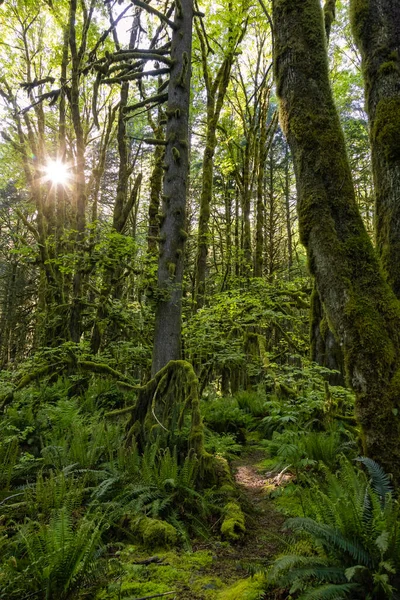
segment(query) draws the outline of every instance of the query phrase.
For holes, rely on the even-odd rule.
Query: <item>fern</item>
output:
[[[397,598],[400,591],[400,575],[397,571],[400,563],[400,505],[388,489],[388,479],[384,472],[372,461],[360,460],[366,465],[371,478],[370,483],[363,472],[354,468],[350,462],[342,459],[339,474],[332,474],[325,468],[325,480],[313,483],[308,490],[303,490],[303,503],[310,516],[288,520],[286,525],[300,536],[299,542],[289,547],[287,555],[279,557],[271,569],[271,581],[290,587],[291,593],[301,593],[300,598],[365,598],[382,599]]]
[[[102,571],[104,565],[100,559],[102,552],[101,536],[107,524],[100,515],[87,515],[74,526],[72,516],[66,507],[62,507],[52,518],[48,524],[40,525],[31,521],[20,527],[14,544],[17,556],[14,563],[8,563],[8,568],[5,573],[5,581],[0,594],[0,598],[18,600],[23,597],[40,593],[43,598],[63,600],[75,596],[82,587],[92,586]]]
[[[389,476],[385,473],[381,466],[371,459],[367,457],[358,457],[356,460],[360,462],[367,468],[369,475],[371,479],[371,486],[373,490],[377,495],[381,497],[382,501],[383,502],[387,494],[392,493],[393,489]]]
[[[360,590],[360,585],[347,583],[346,584],[334,585],[327,584],[306,592],[299,597],[298,600],[342,600],[355,597],[352,595]]]
[[[333,528],[328,525],[318,523],[312,519],[298,517],[287,521],[287,527],[297,530],[301,530],[307,532],[315,539],[321,542],[328,550],[333,548],[340,553],[347,554],[358,563],[364,564],[371,567],[372,562],[371,558],[360,543],[346,539],[339,530]]]

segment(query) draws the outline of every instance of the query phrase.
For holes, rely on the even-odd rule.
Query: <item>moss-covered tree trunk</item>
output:
[[[323,15],[319,0],[273,0],[273,15],[275,31],[275,74],[280,105],[280,119],[292,151],[298,191],[298,208],[301,239],[307,250],[310,269],[315,278],[319,295],[324,306],[329,324],[344,352],[347,377],[356,394],[356,416],[362,428],[364,451],[394,475],[395,483],[400,484],[400,420],[398,412],[400,401],[400,310],[398,301],[382,275],[379,264],[357,208],[352,180],[343,136],[330,89]]]
[[[344,371],[343,354],[341,348],[329,327],[328,323],[317,289],[314,287],[311,299],[311,316],[310,331],[311,353],[311,359],[318,364],[327,368],[333,371],[337,371],[337,373],[332,373],[328,375],[327,379],[331,385],[345,386],[343,369]]]
[[[186,237],[186,202],[188,179],[188,161],[189,155],[188,132],[190,96],[193,0],[182,0],[176,3],[174,20],[175,28],[172,33],[171,50],[172,65],[168,90],[165,165],[165,174],[163,188],[162,224],[160,230],[160,254],[158,266],[158,300],[156,310],[152,370],[153,376],[170,361],[180,359],[181,353],[181,315],[183,268],[184,264],[183,257],[184,245]]]
[[[392,0],[351,0],[351,19],[354,36],[361,53],[365,87],[366,105],[370,123],[370,135],[376,204],[376,241],[384,272],[397,297],[400,298],[400,3]]]
[[[288,145],[286,143],[285,150],[285,164],[284,168],[285,178],[284,186],[285,208],[286,233],[287,239],[287,250],[288,262],[289,274],[291,268],[293,265],[293,241],[292,220],[291,216],[290,193],[290,154]]]

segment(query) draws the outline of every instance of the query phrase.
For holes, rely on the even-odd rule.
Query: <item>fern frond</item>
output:
[[[316,539],[320,540],[328,552],[330,546],[350,556],[359,563],[368,566],[372,566],[372,560],[370,556],[361,545],[362,544],[350,540],[344,537],[340,531],[327,525],[318,523],[310,518],[304,518],[298,517],[287,521],[286,526],[292,529],[305,531],[310,534]]]
[[[361,589],[357,584],[346,583],[348,584],[338,584],[340,585],[330,584],[324,585],[314,589],[307,591],[297,598],[299,600],[342,600],[354,598],[355,593]]]
[[[359,457],[354,460],[362,463],[366,468],[371,479],[371,486],[374,492],[384,500],[386,495],[392,493],[393,489],[389,476],[385,472],[381,466],[373,460],[367,457]]]

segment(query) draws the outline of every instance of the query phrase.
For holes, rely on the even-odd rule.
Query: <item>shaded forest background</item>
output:
[[[4,65],[1,88],[3,112],[2,142],[1,267],[1,367],[12,368],[43,347],[57,347],[69,341],[94,354],[106,352],[106,361],[142,382],[148,377],[153,338],[154,314],[158,291],[156,278],[160,222],[163,218],[161,203],[165,107],[149,102],[165,84],[162,60],[124,59],[125,48],[136,49],[168,45],[167,34],[156,19],[141,8],[97,6],[87,15],[76,9],[76,57],[68,57],[68,9],[23,3],[3,6]],[[246,363],[246,346],[257,335],[262,346],[279,337],[292,354],[307,354],[307,304],[311,289],[303,249],[298,242],[295,183],[290,153],[277,121],[277,104],[272,83],[270,27],[261,9],[227,5],[208,7],[195,28],[190,126],[190,180],[186,219],[183,300],[184,328],[184,357],[198,365],[206,382]],[[356,184],[357,200],[369,232],[374,228],[367,122],[363,107],[360,61],[345,23],[345,9],[340,9],[330,48],[332,85],[339,107]],[[301,315],[302,329],[297,340],[287,341],[287,324],[250,312],[244,295],[262,304],[278,301],[285,289],[294,302],[288,319]],[[68,181],[59,185],[46,177],[46,163],[59,160],[68,166]],[[269,347],[252,352],[255,371],[262,372],[262,355]],[[120,21],[111,33],[108,19]],[[323,363],[324,350],[320,348],[318,360]],[[122,52],[118,62],[110,53]],[[282,351],[280,360],[288,360],[288,354]],[[229,320],[226,304],[233,311]]]
[[[389,330],[398,313],[384,294],[371,304],[369,279],[388,290],[380,269],[367,268],[360,306],[349,301],[338,319],[307,241],[308,221],[303,218],[311,204],[309,229],[317,230],[312,202],[305,202],[301,144],[318,131],[320,108],[306,101],[284,114],[299,89],[306,94],[307,86],[287,85],[285,60],[293,60],[295,76],[302,77],[301,55],[318,62],[317,49],[328,56],[330,84],[344,134],[356,204],[367,234],[363,248],[376,244],[394,289],[383,228],[377,228],[370,129],[365,111],[365,66],[351,34],[347,2],[12,0],[0,3],[0,599],[144,598],[258,599],[260,598],[396,598],[400,585],[400,508],[392,487],[398,484],[397,333]],[[336,203],[348,194],[347,179],[331,182],[329,146],[320,134],[305,154],[313,157],[333,217],[322,224],[342,234],[357,229],[344,222],[342,229]],[[352,316],[382,310],[384,357],[379,357],[375,373],[373,331]],[[323,72],[307,78],[325,101]],[[380,70],[380,76],[397,71],[398,54]],[[359,285],[356,260],[345,285]],[[292,53],[286,53],[285,36],[295,27]],[[376,408],[378,428],[362,408]],[[303,112],[311,126],[298,134]],[[238,546],[245,562],[233,568]],[[282,514],[291,518],[282,534]],[[390,428],[388,445],[377,449]],[[245,486],[258,481],[259,493]]]

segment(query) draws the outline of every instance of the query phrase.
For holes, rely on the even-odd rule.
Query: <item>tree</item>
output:
[[[232,15],[232,3],[228,4],[229,13],[228,20],[228,38],[222,59],[213,79],[209,61],[209,54],[213,51],[210,46],[205,29],[200,26],[196,27],[200,47],[202,70],[206,91],[206,104],[207,108],[206,125],[206,141],[203,158],[202,179],[198,233],[198,241],[195,282],[195,299],[197,307],[201,308],[204,303],[207,258],[209,243],[209,229],[210,209],[212,201],[214,168],[214,155],[217,144],[217,127],[230,81],[231,69],[238,49],[246,31],[247,23],[242,21],[242,7],[238,10],[238,14]]]
[[[352,180],[343,135],[333,100],[328,75],[326,40],[323,15],[319,0],[273,0],[273,14],[275,37],[275,74],[280,105],[280,119],[292,151],[297,182],[299,222],[301,239],[307,250],[310,270],[314,276],[319,294],[325,308],[329,325],[343,348],[347,377],[356,394],[356,416],[361,425],[364,451],[393,473],[396,484],[400,483],[400,420],[398,414],[400,390],[400,309],[397,299],[385,281],[376,255],[357,208]]]
[[[364,79],[366,105],[370,126],[370,137],[375,194],[376,216],[376,239],[377,247],[386,278],[392,287],[397,297],[400,298],[400,54],[400,5],[389,0],[351,0],[350,11],[353,34],[362,56],[362,67]]]
[[[165,172],[163,188],[162,223],[160,230],[160,253],[158,267],[158,291],[159,296],[156,309],[152,370],[153,376],[170,361],[180,359],[181,355],[181,328],[182,308],[183,255],[186,236],[186,203],[189,169],[189,135],[188,131],[190,99],[192,32],[193,10],[193,0],[181,0],[175,7],[174,25],[171,42],[171,55],[172,63],[168,91],[165,165]]]

